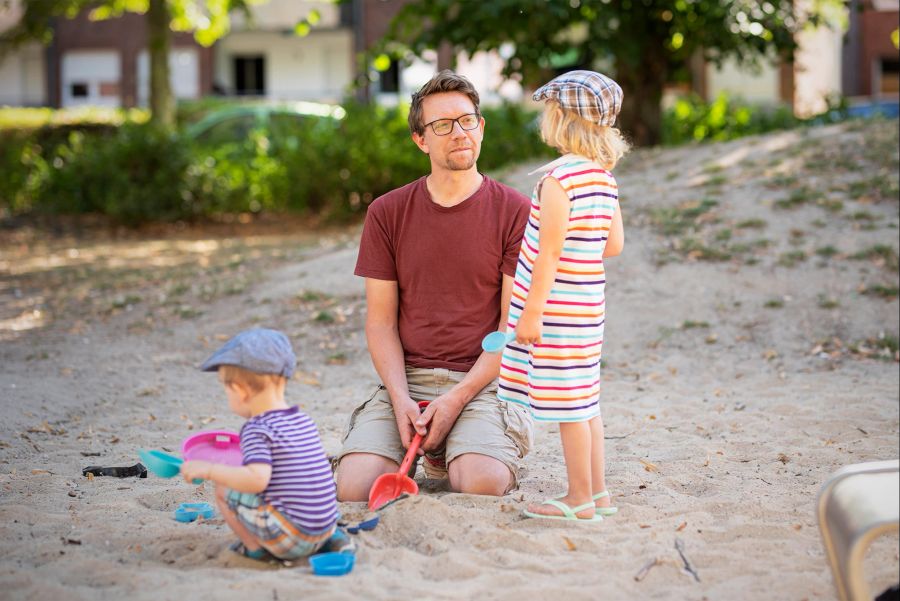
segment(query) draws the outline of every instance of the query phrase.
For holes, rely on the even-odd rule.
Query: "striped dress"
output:
[[[530,286],[532,269],[539,247],[540,208],[539,191],[544,178],[553,177],[558,180],[570,199],[569,224],[554,283],[542,317],[541,344],[522,346],[513,341],[504,349],[501,365],[498,396],[501,400],[529,406],[536,420],[559,422],[585,421],[599,415],[600,363],[604,329],[605,301],[604,293],[605,279],[603,256],[612,218],[618,207],[616,182],[611,173],[588,159],[577,155],[566,155],[539,169],[546,172],[534,190],[529,218],[521,245],[508,319],[508,330],[514,329],[522,312]]]

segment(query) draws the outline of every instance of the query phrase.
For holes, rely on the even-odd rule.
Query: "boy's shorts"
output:
[[[494,458],[508,467],[513,477],[508,491],[517,488],[519,463],[529,451],[533,440],[532,420],[527,408],[497,400],[497,380],[483,388],[465,407],[447,436],[444,451],[426,454],[424,463],[426,478],[446,478],[445,465],[463,454],[474,453]],[[351,453],[366,453],[382,456],[400,464],[406,452],[402,445],[389,395],[384,386],[379,386],[372,396],[354,410],[343,438],[343,444],[338,460]],[[464,378],[466,374],[445,369],[406,367],[406,373],[410,396],[417,401],[430,401],[447,392]]]
[[[324,533],[311,535],[304,532],[270,504],[263,503],[257,495],[229,490],[226,499],[228,505],[235,513],[239,521],[257,540],[261,546],[274,556],[281,559],[296,559],[314,554],[326,543],[334,532],[334,527]]]

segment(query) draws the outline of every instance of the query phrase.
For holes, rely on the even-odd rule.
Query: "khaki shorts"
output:
[[[513,477],[510,491],[516,487],[520,462],[530,450],[533,442],[532,420],[527,408],[497,400],[497,381],[495,380],[479,392],[464,408],[445,440],[445,459],[448,464],[461,455],[471,453],[480,454],[496,459],[508,467]],[[343,438],[343,444],[338,460],[351,453],[366,453],[382,456],[400,464],[405,454],[398,431],[390,398],[384,386],[379,386],[373,395],[354,410]],[[447,392],[464,378],[466,373],[437,368],[407,368],[407,379],[410,395],[414,401],[430,401]]]

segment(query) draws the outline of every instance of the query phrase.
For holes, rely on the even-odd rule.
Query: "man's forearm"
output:
[[[378,325],[367,325],[366,332],[368,349],[374,366],[383,384],[386,388],[392,400],[399,397],[408,395],[408,385],[406,377],[404,352],[396,329],[390,326]]]
[[[453,387],[454,391],[459,393],[459,398],[462,406],[464,406],[470,401],[486,386],[491,382],[498,377],[501,358],[501,354],[485,353],[481,354],[476,362],[463,379],[458,384]]]

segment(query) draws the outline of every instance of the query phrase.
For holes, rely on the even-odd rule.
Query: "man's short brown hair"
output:
[[[243,385],[255,394],[263,391],[269,386],[275,386],[281,380],[286,380],[283,376],[276,374],[265,374],[252,371],[237,366],[229,365],[221,365],[218,369],[220,370],[222,382],[226,385],[237,384]]]
[[[477,91],[468,79],[448,69],[445,69],[436,74],[413,95],[408,120],[410,132],[419,135],[424,135],[424,124],[422,120],[422,102],[426,96],[438,93],[451,92],[459,92],[465,94],[472,101],[476,113],[480,114],[479,105],[480,99]]]

